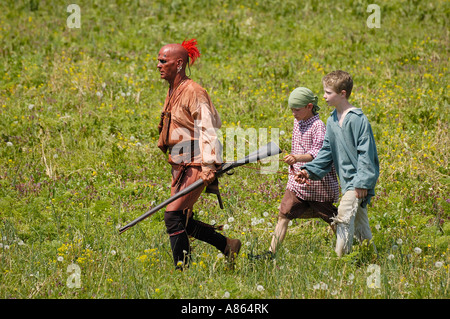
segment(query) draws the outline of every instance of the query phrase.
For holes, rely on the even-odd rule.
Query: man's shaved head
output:
[[[182,79],[186,76],[185,71],[187,64],[192,65],[196,59],[201,55],[197,47],[197,42],[194,38],[188,41],[185,41],[181,44],[174,43],[165,45],[161,48],[158,54],[158,63],[157,67],[160,72],[161,78],[167,80],[171,86],[179,79]]]
[[[165,57],[170,57],[176,59],[182,58],[183,62],[183,66],[184,64],[185,66],[188,61],[188,53],[184,47],[180,44],[174,43],[172,44],[168,44],[162,47],[160,51],[160,55],[162,53],[164,58]]]
[[[157,67],[159,70],[162,78],[173,84],[178,74],[182,78],[185,74],[185,69],[188,62],[188,52],[184,49],[182,45],[178,44],[167,44],[161,48],[158,54],[158,63]]]

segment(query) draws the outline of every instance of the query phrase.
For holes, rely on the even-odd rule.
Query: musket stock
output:
[[[216,177],[219,177],[225,173],[226,173],[234,168],[241,166],[248,163],[253,163],[266,158],[270,156],[276,155],[281,153],[281,150],[275,143],[271,142],[267,144],[267,145],[248,155],[242,159],[234,162],[226,163],[222,164],[221,168],[215,173]],[[143,220],[147,218],[172,202],[181,197],[191,192],[204,184],[203,178],[198,180],[169,198],[151,209],[123,227],[119,228],[119,233],[122,233],[136,224]]]

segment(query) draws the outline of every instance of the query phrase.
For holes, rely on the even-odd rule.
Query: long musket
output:
[[[215,172],[215,176],[218,177],[226,173],[235,168],[243,165],[249,163],[253,163],[271,156],[279,154],[283,151],[279,148],[275,143],[271,142],[256,151],[248,155],[244,158],[240,160],[234,162],[226,163],[222,164],[221,168]],[[202,186],[204,183],[203,179],[199,179],[187,187],[153,208],[149,210],[131,222],[124,226],[119,229],[120,234],[158,211],[180,197],[185,195]]]

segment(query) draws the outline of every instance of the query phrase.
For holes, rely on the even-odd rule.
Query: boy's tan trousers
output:
[[[340,257],[351,252],[353,241],[353,237],[356,237],[359,242],[361,242],[366,239],[371,241],[372,235],[369,223],[367,211],[367,205],[364,209],[361,205],[362,199],[356,198],[356,192],[353,190],[348,190],[342,197],[338,209],[338,215],[333,218],[333,224],[336,224],[336,245],[335,250],[338,256]]]

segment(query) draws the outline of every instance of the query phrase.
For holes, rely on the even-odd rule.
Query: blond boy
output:
[[[373,239],[367,213],[367,205],[375,194],[374,190],[379,174],[379,163],[376,146],[370,123],[360,108],[356,108],[348,101],[353,85],[353,81],[350,75],[346,72],[339,70],[330,73],[323,78],[324,98],[329,105],[336,107],[327,121],[326,134],[322,148],[315,159],[301,167],[301,171],[297,175],[296,182],[305,183],[308,179],[315,180],[320,180],[329,172],[334,164],[338,175],[343,196],[340,201],[337,215],[332,221],[336,226],[336,246],[335,250],[338,256],[342,256],[351,252],[354,235],[360,241]]]

